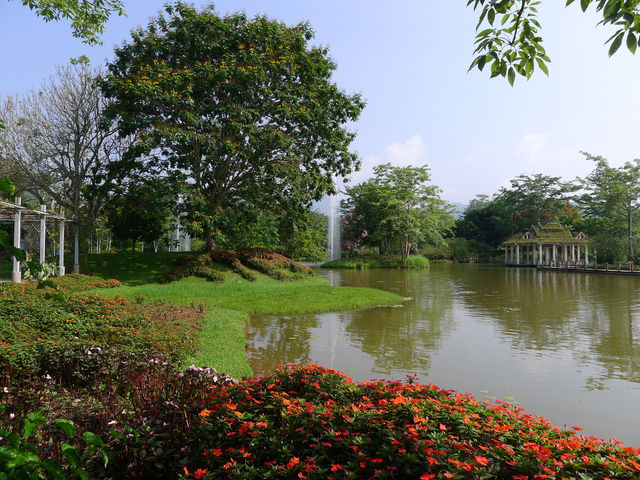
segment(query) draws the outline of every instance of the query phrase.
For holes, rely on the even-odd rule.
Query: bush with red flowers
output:
[[[570,431],[562,430],[545,420],[504,403],[490,404],[479,403],[470,396],[430,385],[384,381],[356,383],[336,371],[312,365],[301,367],[289,365],[279,368],[272,376],[231,384],[214,385],[200,413],[201,422],[193,426],[188,447],[185,451],[182,478],[229,479],[281,478],[304,479],[374,478],[431,479],[621,479],[640,478],[640,451],[591,437],[584,438]]]

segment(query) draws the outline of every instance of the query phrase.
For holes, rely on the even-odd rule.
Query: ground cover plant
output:
[[[477,402],[470,395],[412,382],[378,381],[355,383],[345,376],[330,369],[312,365],[301,367],[287,365],[278,369],[272,376],[235,383],[218,383],[211,389],[200,413],[201,422],[194,425],[184,456],[183,478],[287,478],[314,479],[337,478],[468,479],[623,479],[638,478],[640,473],[639,449],[623,448],[618,444],[560,429],[542,418],[505,403],[486,404]]]
[[[320,266],[323,268],[359,269],[382,268],[391,268],[424,269],[429,268],[429,261],[426,257],[419,255],[410,255],[405,259],[394,256],[376,256],[350,257],[333,260],[325,263]]]

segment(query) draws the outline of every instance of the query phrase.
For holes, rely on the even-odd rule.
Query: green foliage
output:
[[[430,267],[429,260],[425,257],[421,255],[409,255],[407,258],[402,260],[402,264],[403,268],[416,269],[425,269]]]
[[[192,254],[181,254],[176,261],[177,266],[172,269],[167,271],[163,276],[164,280],[169,282],[179,280],[190,276],[194,276],[207,279],[209,281],[221,283],[224,282],[225,276],[223,272],[215,269],[210,254],[204,254],[194,255]]]
[[[42,478],[65,479],[78,478],[84,480],[89,479],[89,474],[86,468],[89,460],[96,456],[102,457],[105,468],[108,464],[108,458],[103,441],[100,437],[88,431],[80,435],[76,431],[73,422],[65,419],[56,419],[55,424],[64,435],[71,441],[82,439],[83,446],[79,447],[66,443],[62,443],[60,451],[64,457],[64,462],[59,462],[51,458],[43,458],[45,451],[39,451],[36,445],[32,442],[37,435],[37,429],[48,421],[40,412],[31,412],[23,419],[24,427],[22,435],[14,429],[5,429],[0,427],[0,478],[8,480],[37,480]],[[0,404],[0,417],[5,413],[4,405]],[[4,423],[0,418],[0,425]]]
[[[343,258],[329,261],[321,265],[322,268],[352,269],[389,268],[429,268],[430,264],[428,259],[421,255],[409,255],[405,260],[400,257],[387,256]]]
[[[0,252],[7,250],[19,260],[24,262],[26,259],[26,252],[18,248],[14,247],[7,231],[0,230]],[[15,185],[7,178],[0,178],[0,198],[13,195],[15,191]],[[4,128],[4,124],[0,119],[0,131]]]
[[[46,280],[50,277],[57,275],[58,271],[58,267],[55,263],[51,262],[40,263],[39,260],[31,259],[32,260],[27,260],[22,264],[23,272],[23,278],[30,280],[42,281]]]
[[[591,218],[600,219],[600,224],[611,238],[609,244],[614,243],[614,237],[626,235],[627,250],[626,257],[629,261],[634,258],[634,244],[633,240],[640,207],[640,159],[636,159],[632,162],[627,162],[619,168],[610,167],[606,159],[583,152],[587,159],[596,162],[596,167],[582,182],[584,193],[577,198],[587,216]],[[607,257],[617,257],[612,253],[607,253]]]
[[[125,191],[116,190],[109,198],[107,209],[107,225],[116,238],[132,241],[132,250],[135,250],[136,241],[152,242],[160,238],[166,231],[172,227],[172,223],[175,219],[176,201],[165,179],[146,179],[138,182],[133,182],[128,185]]]
[[[313,32],[306,22],[290,27],[262,16],[249,19],[243,12],[220,17],[210,6],[200,11],[183,3],[167,4],[163,15],[151,20],[147,28],[134,31],[130,42],[116,49],[115,57],[99,85],[110,102],[107,117],[118,126],[122,135],[136,134],[139,141],[129,148],[127,160],[120,165],[125,178],[133,168],[165,172],[169,177],[188,181],[190,187],[184,193],[185,227],[208,241],[211,248],[216,233],[226,234],[223,228],[225,217],[233,217],[246,209],[288,212],[299,210],[333,189],[331,177],[352,173],[358,163],[356,155],[348,150],[355,135],[343,126],[357,119],[365,104],[359,95],[347,95],[332,82],[331,76],[336,67],[325,47],[308,47]],[[154,151],[161,151],[162,155],[147,156]]]
[[[183,458],[184,474],[204,478],[363,478],[380,477],[429,480],[439,478],[509,479],[542,478],[596,478],[627,479],[637,467],[637,449],[626,448],[592,437],[581,437],[570,431],[558,428],[543,418],[528,414],[506,403],[487,404],[478,402],[470,395],[412,382],[376,381],[357,383],[334,370],[312,365],[301,367],[288,364],[267,377],[214,386],[200,413],[202,421],[195,423]]]
[[[537,67],[548,76],[548,68],[547,64],[551,61],[542,45],[542,38],[539,33],[541,26],[536,17],[541,0],[467,0],[467,6],[472,5],[475,11],[479,9],[480,14],[477,26],[475,57],[468,70],[476,68],[482,71],[489,64],[491,78],[502,76],[513,86],[517,74],[529,79]],[[629,51],[635,54],[640,40],[640,14],[637,0],[628,1],[616,0],[580,0],[580,7],[584,13],[593,3],[602,16],[601,25],[615,25],[617,29],[606,43],[610,43],[608,52],[610,56],[616,53],[624,40]],[[566,6],[572,4],[575,0],[566,0]]]
[[[22,0],[23,5],[27,6],[46,21],[57,21],[63,19],[70,19],[74,37],[80,38],[89,45],[101,44],[100,37],[108,20],[114,13],[121,17],[125,14],[122,0],[93,0],[89,2],[80,2],[76,0],[57,0],[53,2],[49,0]]]
[[[526,175],[520,175],[510,181],[511,188],[502,187],[497,197],[510,214],[512,233],[525,230],[533,224],[559,221],[563,218],[569,218],[571,213],[576,210],[568,201],[570,192],[575,191],[577,187],[573,184],[560,182],[560,178],[538,174],[530,176]]]
[[[453,219],[450,206],[440,198],[438,187],[426,184],[430,181],[428,167],[393,167],[390,163],[374,167],[375,177],[356,186],[346,188],[348,198],[343,203],[342,208],[345,213],[343,224],[343,238],[357,247],[364,243],[378,243],[383,251],[389,254],[394,240],[399,244],[402,258],[406,259],[411,251],[417,247],[418,243],[427,240],[437,243],[443,241],[443,236],[453,227]]]

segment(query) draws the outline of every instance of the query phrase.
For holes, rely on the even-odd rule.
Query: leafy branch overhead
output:
[[[491,79],[498,76],[506,77],[512,86],[517,74],[529,79],[537,67],[548,75],[548,68],[547,64],[551,61],[542,45],[543,40],[539,33],[542,27],[537,18],[538,10],[541,0],[468,0],[467,6],[473,5],[474,10],[480,10],[480,16],[476,28],[477,33],[474,53],[475,57],[468,70],[477,68],[481,71],[490,64]],[[580,0],[580,7],[584,13],[593,3],[602,16],[599,24],[617,26],[616,30],[606,43],[609,44],[609,57],[617,52],[624,40],[630,52],[634,53],[640,43],[640,0]],[[571,5],[576,0],[566,0],[566,6]]]
[[[76,0],[22,0],[22,4],[29,7],[36,15],[47,21],[57,21],[64,19],[70,20],[74,37],[80,38],[86,43],[92,45],[101,44],[100,36],[104,31],[104,26],[113,13],[121,16],[125,15],[124,7],[122,0],[86,0],[82,1]]]

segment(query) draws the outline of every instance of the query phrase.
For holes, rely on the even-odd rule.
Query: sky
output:
[[[333,80],[348,93],[360,92],[368,103],[359,120],[350,127],[359,133],[351,148],[359,154],[364,167],[347,182],[348,186],[370,178],[375,164],[429,166],[433,183],[441,188],[444,200],[466,204],[478,194],[492,195],[517,175],[542,173],[568,180],[587,175],[595,166],[580,151],[603,156],[615,167],[640,156],[640,138],[638,131],[640,54],[636,58],[623,47],[610,59],[604,44],[612,33],[611,27],[596,26],[598,18],[594,10],[583,14],[578,6],[563,7],[564,2],[545,0],[539,8],[544,44],[551,61],[549,78],[539,71],[528,81],[519,76],[513,88],[503,79],[489,79],[487,72],[466,71],[473,58],[473,46],[477,16],[464,0],[398,0],[394,2],[374,0],[221,0],[214,3],[219,14],[244,10],[248,15],[263,14],[291,25],[308,20],[317,34],[312,43],[326,45],[337,66]],[[72,37],[68,22],[43,22],[17,0],[0,0],[0,95],[20,94],[37,88],[53,71],[73,58],[84,54],[98,67],[113,57],[113,48],[129,40],[131,30],[157,14],[164,2],[159,0],[124,0],[127,16],[110,20],[102,37],[104,45],[91,47]],[[194,1],[196,7],[211,3]]]

